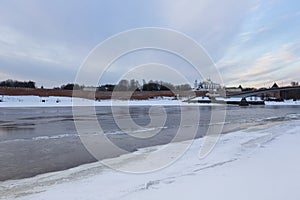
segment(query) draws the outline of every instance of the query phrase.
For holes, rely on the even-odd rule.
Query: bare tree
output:
[[[299,83],[294,81],[292,81],[291,84],[291,86],[296,87],[294,86],[299,86]]]

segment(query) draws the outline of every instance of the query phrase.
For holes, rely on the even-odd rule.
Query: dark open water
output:
[[[48,172],[62,170],[77,166],[86,163],[97,161],[85,148],[81,142],[76,130],[73,118],[72,108],[67,108],[0,108],[0,181],[11,179],[18,179],[29,177]],[[223,132],[226,132],[259,124],[271,123],[277,121],[300,120],[300,107],[294,106],[252,106],[248,107],[230,106],[218,106],[214,107],[208,106],[188,106],[183,109],[186,115],[192,118],[195,111],[200,113],[200,121],[194,125],[198,128],[196,137],[200,137],[206,134],[207,129],[210,122],[212,110],[218,113],[226,109],[226,118]],[[154,136],[145,139],[139,138],[135,138],[125,133],[116,124],[110,107],[97,107],[96,112],[97,118],[106,136],[114,143],[120,147],[128,151],[133,151],[138,148],[169,143],[173,139],[180,125],[182,111],[180,107],[174,106],[164,106],[167,117],[163,127],[148,127],[143,130],[126,130],[129,132],[143,134],[149,134],[150,131],[158,129],[159,133]],[[149,107],[145,106],[130,107],[130,116],[122,111],[122,107],[118,108],[118,111],[115,116],[118,120],[126,122],[129,116],[137,124],[144,127],[151,122],[149,115]],[[106,158],[118,156],[108,150],[101,158]],[[153,113],[154,119],[161,117],[159,113]],[[82,119],[87,119],[90,117],[82,115]],[[91,131],[97,133],[97,129]],[[181,140],[188,139],[183,137]]]

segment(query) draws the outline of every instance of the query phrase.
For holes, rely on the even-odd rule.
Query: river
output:
[[[95,162],[96,160],[88,151],[82,143],[78,134],[74,121],[73,113],[71,107],[46,108],[35,108],[0,108],[0,181],[12,179],[20,179],[30,177],[48,172],[63,170],[87,163]],[[182,115],[184,114],[196,128],[195,137],[201,137],[205,135],[211,122],[211,115],[214,114],[226,113],[225,117],[224,126],[222,133],[229,133],[236,130],[259,125],[300,119],[300,109],[296,106],[257,106],[241,107],[232,105],[226,106],[182,106],[163,106],[163,113],[160,108],[157,112],[148,106],[130,106],[129,115],[124,111],[125,107],[119,107],[113,110],[109,107],[95,107],[96,118],[103,130],[103,134],[116,145],[129,152],[132,152],[140,148],[169,143],[175,136],[178,130],[182,125]],[[146,128],[137,130],[120,128],[115,119],[126,122],[128,118],[132,119],[138,126]],[[162,126],[155,127],[150,127],[147,125],[157,118],[159,122],[162,118],[160,112],[166,116]],[[114,157],[118,155],[108,151],[102,155],[101,159]],[[136,138],[133,134],[144,135],[152,133],[157,132],[155,135],[143,138]],[[200,118],[195,124],[193,117],[195,112],[200,113]],[[91,117],[83,112],[81,119],[86,121]],[[95,134],[99,131],[97,128],[89,130]],[[181,140],[190,139],[182,136]]]

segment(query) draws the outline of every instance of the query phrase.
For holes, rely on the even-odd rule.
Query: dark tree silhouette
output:
[[[97,88],[98,91],[108,91],[112,92],[114,90],[115,86],[116,85],[109,84],[105,84],[107,85],[102,85]]]
[[[0,82],[0,87],[8,87],[23,88],[36,88],[35,83],[36,82],[30,81],[20,81],[8,79],[8,80]]]
[[[62,84],[61,89],[66,90],[81,90],[85,87],[84,86],[80,86],[79,84],[68,83],[67,85],[63,85]]]

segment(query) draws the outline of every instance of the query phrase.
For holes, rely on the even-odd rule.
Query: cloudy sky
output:
[[[90,0],[86,1],[78,0],[54,0],[50,1],[34,0],[0,0],[0,79],[36,80],[38,86],[51,87],[74,81],[79,68],[91,50],[101,42],[114,35],[133,28],[152,27],[159,27],[171,29],[181,32],[192,38],[202,46],[215,64],[221,75],[225,84],[229,86],[237,86],[241,84],[245,86],[268,87],[275,81],[280,85],[285,85],[294,80],[300,82],[300,1],[296,0],[180,0],[153,0],[149,1],[133,0]],[[114,83],[126,72],[118,69],[139,57],[140,62],[128,64],[132,66],[137,64],[152,68],[148,63],[157,63],[161,60],[171,60],[170,65],[178,71],[182,71],[190,82],[203,78],[194,73],[186,73],[193,71],[179,60],[172,58],[164,53],[144,51],[146,52],[129,55],[123,62],[116,62],[114,69],[107,72],[104,81]],[[171,75],[164,80],[173,81]],[[157,80],[163,78],[157,76]],[[85,84],[89,84],[88,79]]]

